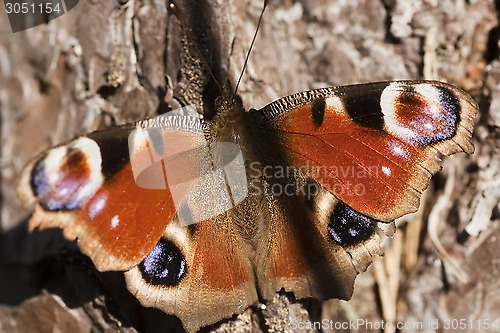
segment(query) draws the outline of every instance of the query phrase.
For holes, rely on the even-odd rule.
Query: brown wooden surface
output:
[[[381,80],[428,78],[444,80],[467,90],[481,105],[474,138],[476,153],[472,156],[459,155],[446,159],[443,172],[435,177],[418,213],[404,219],[386,256],[358,277],[354,296],[350,302],[337,301],[292,303],[284,295],[264,307],[252,307],[237,320],[224,323],[218,331],[260,331],[268,327],[278,332],[294,329],[293,321],[328,319],[338,322],[361,319],[377,324],[392,319],[409,325],[422,323],[423,329],[405,328],[399,332],[438,332],[432,325],[438,320],[441,332],[453,332],[444,326],[446,320],[465,319],[468,332],[500,332],[500,253],[498,223],[500,219],[500,118],[499,3],[492,0],[465,1],[385,0],[328,1],[324,0],[271,1],[239,91],[247,108],[258,108],[281,96],[317,87]],[[65,255],[58,262],[55,257],[62,245],[69,246],[58,231],[27,233],[26,220],[31,210],[21,207],[14,190],[19,172],[28,159],[43,149],[89,131],[152,116],[183,99],[196,103],[205,80],[199,78],[201,64],[184,55],[178,24],[168,16],[165,1],[82,1],[73,10],[48,24],[15,34],[11,33],[6,14],[0,5],[0,52],[1,168],[0,332],[69,331],[73,332],[135,330],[143,332],[166,331],[178,322],[155,311],[142,309],[124,289],[120,274],[99,274],[81,258]],[[239,74],[262,6],[262,1],[207,1],[196,1],[196,8],[206,15],[206,26],[196,26],[218,41],[206,56],[217,77],[224,77],[224,71],[234,81]],[[491,331],[477,326],[496,319],[499,328]],[[336,332],[375,332],[361,325]],[[177,80],[178,69],[193,75],[191,80]],[[183,1],[188,14],[193,12],[192,1]],[[186,13],[183,25],[194,24]],[[452,263],[443,264],[447,255]]]

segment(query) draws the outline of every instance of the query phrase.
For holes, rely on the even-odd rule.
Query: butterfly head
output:
[[[228,80],[222,87],[220,96],[217,97],[215,101],[215,106],[218,112],[226,113],[227,112],[231,112],[231,110],[242,110],[244,111],[242,99],[239,95],[235,93],[230,82]],[[237,111],[232,111],[235,112]]]

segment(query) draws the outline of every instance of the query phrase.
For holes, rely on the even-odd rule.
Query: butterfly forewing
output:
[[[417,209],[421,193],[428,185],[430,177],[440,169],[440,154],[447,155],[462,151],[471,153],[473,149],[470,142],[474,116],[477,112],[477,106],[471,98],[459,89],[443,83],[430,81],[401,81],[328,88],[305,92],[283,98],[253,113],[259,125],[259,136],[268,136],[272,142],[271,148],[263,155],[273,155],[272,150],[278,151],[282,159],[314,179],[338,198],[357,211],[383,221],[389,221]]]
[[[189,189],[183,184],[198,178],[202,169],[197,167],[200,163],[200,158],[184,152],[197,149],[205,143],[205,123],[185,117],[178,121],[178,117],[173,117],[153,127],[150,122],[95,132],[48,151],[38,157],[24,170],[18,191],[26,204],[36,202],[35,212],[30,221],[31,228],[61,227],[69,239],[77,238],[82,251],[90,256],[99,270],[127,270],[138,264],[153,248],[178,212],[180,197],[187,197]],[[182,167],[182,177],[178,171],[179,160],[192,162]]]

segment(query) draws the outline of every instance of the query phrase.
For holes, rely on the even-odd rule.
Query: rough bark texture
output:
[[[344,323],[336,332],[396,332],[386,325],[384,330],[371,327],[389,321],[405,324],[399,332],[451,332],[465,323],[464,332],[500,332],[500,252],[498,223],[500,219],[500,116],[499,3],[492,0],[358,0],[354,1],[286,0],[270,2],[239,91],[246,107],[258,108],[281,96],[317,87],[380,80],[409,79],[440,79],[462,87],[475,97],[481,107],[474,137],[476,152],[473,156],[458,155],[446,159],[443,172],[436,176],[422,201],[421,211],[403,219],[394,239],[387,241],[387,255],[358,277],[354,297],[348,302],[333,300],[320,304],[314,301],[296,302],[288,295],[281,295],[265,306],[255,306],[237,318],[214,328],[222,332],[239,331],[314,332],[318,329],[294,328],[297,322],[329,320],[321,331],[328,332]],[[240,72],[262,5],[262,1],[184,1],[178,5],[183,11],[181,22],[201,44],[216,40],[200,51],[190,49],[182,42],[178,19],[169,14],[164,0],[94,1],[82,1],[71,11],[48,24],[12,34],[4,11],[0,16],[0,62],[1,154],[0,332],[61,332],[118,331],[163,332],[180,329],[177,321],[153,310],[144,309],[126,292],[122,277],[118,273],[99,274],[85,259],[66,253],[58,260],[54,258],[63,245],[74,249],[74,244],[63,241],[60,231],[27,232],[26,222],[31,210],[22,207],[15,193],[16,180],[24,164],[37,152],[86,132],[151,116],[185,102],[205,105],[205,114],[213,112],[207,100],[213,99],[204,61],[209,64],[217,79],[230,78],[234,83]],[[487,322],[497,328],[486,329]],[[345,325],[353,320],[360,325]]]

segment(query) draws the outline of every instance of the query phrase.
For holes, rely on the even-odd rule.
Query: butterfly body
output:
[[[373,255],[381,254],[380,235],[393,233],[393,220],[417,209],[421,193],[428,185],[430,177],[439,170],[440,156],[463,151],[472,153],[471,135],[477,106],[470,96],[455,87],[435,81],[396,81],[311,90],[282,98],[259,110],[245,111],[239,99],[226,98],[219,102],[217,117],[210,121],[191,116],[169,116],[120,128],[95,132],[43,153],[25,168],[19,187],[20,196],[27,203],[37,203],[30,227],[61,227],[68,238],[77,238],[82,251],[92,259],[99,270],[124,270],[128,288],[145,305],[178,316],[190,332],[242,311],[259,300],[269,300],[280,289],[293,292],[297,298],[351,298],[355,276],[368,266]]]

